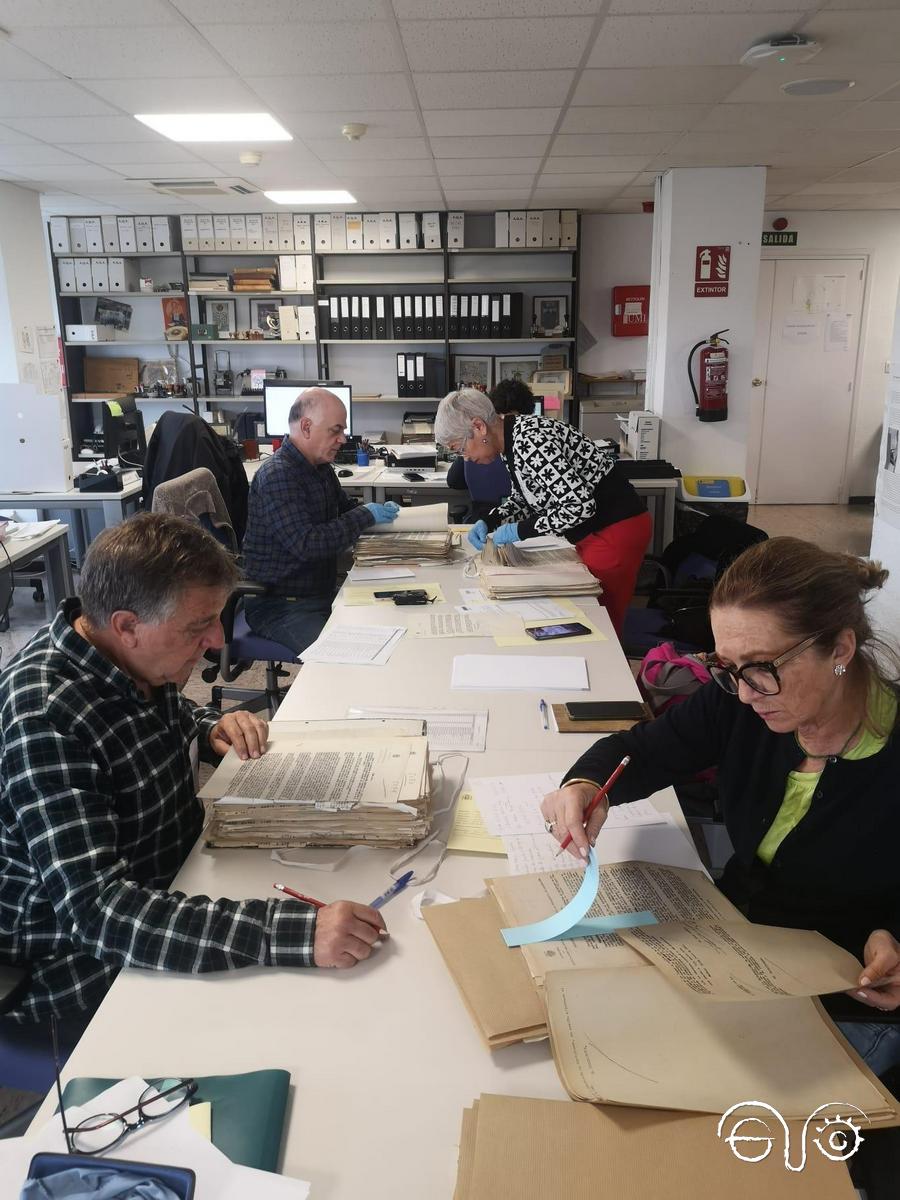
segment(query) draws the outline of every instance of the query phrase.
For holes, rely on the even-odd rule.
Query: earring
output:
[[[837,663],[833,669],[834,675],[837,677],[841,677],[846,674],[847,668],[845,664],[841,663]]]
[[[486,438],[482,438],[482,444],[488,444],[488,439]]]

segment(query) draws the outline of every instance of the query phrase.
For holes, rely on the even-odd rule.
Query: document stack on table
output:
[[[517,544],[497,545],[489,538],[477,562],[478,574],[482,589],[490,600],[507,600],[538,596],[598,595],[601,591],[599,582],[582,563],[574,547],[568,545],[528,550]]]
[[[355,561],[358,566],[370,566],[389,563],[428,562],[450,561],[456,538],[448,526],[448,505],[444,503],[403,508],[392,523],[372,527],[358,539],[355,549]]]
[[[199,795],[215,802],[206,835],[208,846],[271,848],[367,845],[394,848],[410,846],[429,833],[432,818],[429,786],[427,737],[423,720],[352,720],[280,722],[270,726],[268,751],[262,758],[242,762],[231,749]]]

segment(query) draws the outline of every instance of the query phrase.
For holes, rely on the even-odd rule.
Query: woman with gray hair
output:
[[[467,462],[486,464],[503,456],[512,481],[512,493],[469,531],[469,540],[476,549],[482,549],[490,532],[498,545],[546,534],[562,535],[576,547],[579,557],[603,585],[603,599],[617,634],[621,636],[626,610],[633,594],[637,574],[651,536],[652,522],[635,490],[621,472],[614,453],[595,444],[566,422],[538,416],[496,412],[490,398],[476,389],[466,388],[445,395],[438,409],[435,426],[436,441],[461,454]]]

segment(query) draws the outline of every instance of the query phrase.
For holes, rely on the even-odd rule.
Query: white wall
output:
[[[885,364],[891,357],[891,341],[900,267],[900,211],[847,211],[821,212],[774,210],[766,213],[764,227],[768,229],[776,216],[787,217],[790,229],[798,231],[798,247],[768,248],[762,252],[765,258],[803,258],[812,255],[868,255],[868,263],[855,394],[855,409],[848,469],[849,496],[870,496],[874,494],[886,383]]]
[[[647,337],[613,337],[611,331],[611,287],[619,285],[650,284],[653,214],[590,214],[582,217],[581,234],[579,314],[580,321],[598,342],[586,352],[579,345],[579,370],[586,373],[595,374],[634,368],[647,368]]]
[[[36,367],[39,387],[40,365],[36,348],[33,354],[24,354],[17,348],[16,331],[23,326],[30,327],[33,335],[35,326],[55,326],[56,321],[46,236],[38,192],[0,181],[0,382],[28,382],[26,367]]]

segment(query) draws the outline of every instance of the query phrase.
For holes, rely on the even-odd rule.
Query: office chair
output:
[[[227,687],[220,684],[212,687],[211,704],[221,710],[223,698],[245,701],[239,706],[253,712],[265,709],[273,716],[287,690],[278,681],[287,674],[279,668],[284,662],[297,662],[296,653],[288,647],[254,634],[247,624],[241,605],[245,596],[265,594],[266,586],[242,579],[232,592],[221,615],[225,644],[220,652],[207,652],[212,665],[202,670],[201,676],[205,682],[212,683],[220,676],[225,685],[233,683],[254,661],[266,663],[265,690]],[[153,511],[170,513],[196,520],[237,558],[239,542],[214,476],[209,469],[201,467],[156,486],[153,495]]]

